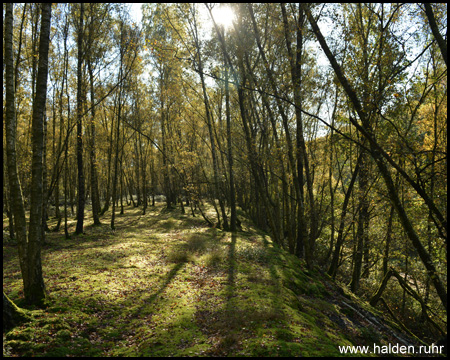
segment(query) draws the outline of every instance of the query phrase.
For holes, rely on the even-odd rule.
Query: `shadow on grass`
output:
[[[113,354],[132,355],[140,353],[139,345],[141,341],[149,346],[150,354],[178,354],[186,344],[205,349],[204,355],[224,355],[233,354],[243,346],[243,339],[254,339],[256,349],[259,345],[256,338],[264,334],[266,328],[273,329],[279,338],[288,340],[292,337],[277,324],[287,317],[282,311],[280,295],[282,280],[270,255],[274,255],[271,244],[263,237],[264,246],[257,246],[259,240],[255,232],[229,234],[214,228],[198,229],[200,222],[191,223],[191,218],[176,211],[160,212],[155,208],[144,216],[137,212],[129,211],[130,218],[117,219],[117,232],[111,233],[107,221],[99,227],[86,226],[87,234],[67,241],[55,235],[46,251],[46,259],[54,261],[59,267],[46,270],[57,304],[61,309],[53,308],[55,320],[61,328],[57,333],[45,334],[45,339],[57,337],[59,343],[71,344],[91,354],[98,354],[99,349],[128,349]],[[258,282],[255,287],[245,281],[250,271],[262,280],[261,267],[267,268],[275,266],[272,275],[273,283]],[[175,289],[184,289],[188,284],[194,288],[187,299],[183,292],[175,293]],[[186,309],[173,311],[172,304],[180,301]],[[178,316],[183,327],[174,327],[170,321]],[[148,337],[144,342],[136,334],[137,328]],[[191,335],[183,334],[179,342],[173,334],[185,331]],[[67,349],[60,354],[74,354],[73,350]],[[178,281],[183,282],[184,271],[189,274],[181,286]],[[279,290],[265,292],[269,286]],[[65,317],[57,315],[62,308]],[[72,315],[71,319],[66,321],[67,314]],[[160,232],[163,236],[152,238]],[[200,286],[198,280],[206,280]],[[269,354],[261,351],[262,356]]]
[[[153,303],[156,299],[166,288],[174,278],[177,275],[178,271],[186,264],[183,262],[179,262],[181,263],[176,264],[167,275],[165,280],[163,282],[158,290],[147,299],[143,301],[149,303]]]
[[[155,303],[160,295],[161,295],[168,286],[176,276],[177,274],[183,267],[187,263],[184,261],[182,261],[176,264],[175,264],[173,268],[168,273],[157,291],[152,294],[146,298],[141,298],[142,304],[140,307],[135,308],[133,315],[137,315],[141,313],[146,307]]]
[[[235,292],[235,273],[236,261],[235,257],[236,237],[236,233],[232,233],[231,238],[231,242],[229,246],[228,259],[228,270],[227,287],[226,291],[227,305],[227,310],[231,310],[234,306],[233,299]]]

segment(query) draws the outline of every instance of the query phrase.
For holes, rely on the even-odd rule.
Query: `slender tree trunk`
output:
[[[43,185],[42,184],[43,189],[43,196],[42,229],[40,229],[44,232],[50,231],[47,223],[48,217],[48,201],[51,195],[48,189],[47,165],[47,149],[46,145],[48,135],[47,128],[47,123],[45,119],[46,116],[44,112],[43,129],[43,144],[42,167],[43,175],[42,173]],[[44,233],[43,238],[44,240]]]
[[[122,163],[123,157],[123,152],[121,152],[120,167],[120,172],[119,170],[120,176],[120,215],[123,215],[124,213],[123,197],[124,193],[123,188],[123,172],[124,174],[123,167],[123,161]]]
[[[63,151],[63,146],[62,142],[64,131],[64,119],[63,114],[64,106],[63,98],[64,100],[64,85],[67,80],[67,59],[68,55],[67,50],[67,39],[69,28],[69,23],[66,16],[63,33],[64,39],[63,68],[63,74],[61,81],[61,89],[59,95],[59,110],[58,114],[59,118],[59,133],[57,149],[57,153],[60,154],[64,151],[63,164],[61,164],[62,167],[64,163],[64,169],[67,167],[67,154],[66,150],[68,146],[69,139],[66,139]],[[61,224],[62,216],[59,209],[60,185],[59,176],[57,177],[55,188],[55,201],[56,211],[55,215],[58,220],[56,227],[53,231],[58,232]],[[64,183],[64,197],[65,199],[64,206],[67,207],[67,203],[66,198],[67,198],[66,187]],[[59,154],[55,162],[55,168],[59,169],[60,159]],[[66,176],[66,171],[64,170],[64,176]],[[68,111],[70,115],[70,107],[70,105]],[[67,119],[71,118],[68,115]],[[64,230],[67,230],[66,226]],[[64,210],[67,212],[67,209]]]
[[[307,245],[307,251],[311,253],[311,244],[305,244],[308,241],[305,217],[305,203],[303,186],[304,182],[304,178],[303,174],[306,154],[304,150],[305,146],[304,140],[302,114],[301,110],[302,106],[301,96],[302,78],[302,56],[303,38],[304,16],[303,10],[299,7],[299,14],[297,28],[297,46],[295,59],[291,47],[291,42],[289,34],[290,33],[285,5],[281,3],[281,8],[283,17],[285,38],[288,55],[290,59],[291,77],[293,88],[296,117],[296,143],[298,188],[297,195],[298,199],[297,216],[297,232],[296,255],[302,258],[304,254],[303,247]],[[313,254],[308,254],[309,258]]]
[[[236,226],[237,215],[236,212],[236,201],[234,181],[233,164],[232,146],[231,135],[231,125],[230,102],[229,90],[228,73],[228,66],[224,63],[225,69],[225,92],[226,112],[227,134],[227,149],[229,172],[230,200],[230,212],[231,210],[230,219],[230,230],[233,232],[237,231]]]
[[[359,188],[358,191],[359,211],[358,216],[358,225],[356,235],[356,251],[354,254],[354,264],[352,276],[352,280],[350,284],[351,292],[356,293],[359,288],[359,283],[361,276],[363,257],[363,249],[367,241],[368,223],[368,203],[367,199],[368,171],[368,153],[361,148],[360,161],[360,169],[358,179]]]
[[[134,148],[135,150],[135,164],[136,188],[135,186],[136,191],[137,201],[137,205],[135,206],[140,206],[141,204],[141,190],[140,186],[141,182],[140,177],[140,165],[141,163],[139,153],[140,155],[140,150],[137,148],[141,146],[140,139],[140,135],[135,134],[135,136],[139,139],[136,139]]]
[[[117,185],[119,173],[118,172],[119,155],[120,133],[120,126],[122,106],[122,93],[123,85],[121,84],[118,91],[118,112],[116,128],[116,145],[115,150],[114,171],[114,175],[112,189],[112,204],[111,225],[111,229],[115,231],[115,212],[117,192]],[[123,35],[124,37],[123,28],[123,21],[121,24],[120,57],[120,65],[118,78],[121,79],[123,74]]]
[[[66,239],[70,239],[70,235],[68,229],[68,216],[67,201],[68,203],[67,195],[69,190],[68,187],[68,172],[69,174],[68,165],[68,145],[66,145],[65,150],[65,155],[64,174],[64,229],[65,237]]]
[[[335,196],[335,189],[332,182],[333,178],[334,154],[333,150],[334,146],[334,128],[338,97],[338,90],[336,86],[336,91],[335,102],[332,117],[330,136],[329,153],[329,181],[330,203],[330,213],[331,211],[330,220],[331,233],[330,238],[330,247],[326,257],[325,262],[326,263],[328,262],[333,250],[335,235],[335,204],[334,200]],[[336,186],[337,187],[339,181],[337,181]]]
[[[166,205],[167,209],[172,209],[172,194],[169,168],[169,164],[167,160],[168,153],[168,149],[166,137],[166,120],[165,97],[164,91],[165,83],[165,70],[164,66],[161,66],[160,81],[160,113],[161,119],[160,123],[161,127],[161,135],[163,158],[163,175],[164,181],[163,188],[165,193],[166,199]]]
[[[356,164],[349,186],[345,194],[344,201],[342,207],[340,222],[335,248],[328,272],[328,273],[334,280],[338,268],[341,249],[344,239],[345,216],[347,212],[348,206],[353,189],[354,184],[356,181],[359,171],[361,158],[359,157]]]
[[[447,40],[443,38],[439,31],[438,25],[437,25],[432,8],[431,3],[423,3],[428,21],[434,37],[436,40],[439,46],[442,55],[446,65],[447,65]]]
[[[110,137],[109,135],[110,142],[109,140],[108,155],[107,176],[107,180],[105,197],[105,201],[101,214],[102,215],[109,209],[111,196],[111,166],[112,158],[114,131],[114,116],[111,124]]]
[[[147,162],[146,158],[146,151],[143,155],[142,152],[142,146],[140,146],[140,154],[139,158],[141,159],[140,163],[138,163],[138,167],[142,167],[140,171],[142,175],[142,186],[143,202],[143,215],[145,215],[148,204],[147,183],[147,177],[146,166]],[[140,134],[139,135],[139,144],[141,140]]]
[[[77,158],[78,180],[78,194],[77,221],[75,234],[78,235],[83,233],[85,198],[85,182],[83,166],[83,148],[82,115],[82,105],[83,107],[82,98],[82,74],[83,52],[83,35],[84,31],[83,27],[84,9],[84,3],[80,3],[80,14],[78,34],[78,51],[77,74]]]
[[[4,188],[3,195],[4,207],[6,210],[8,221],[9,238],[11,239],[15,239],[14,226],[13,213],[12,215],[11,205],[9,200],[10,198],[9,185],[6,181],[5,172],[3,169],[3,184]],[[2,164],[2,165],[4,169],[4,165]],[[7,184],[8,185],[6,187],[5,184]]]
[[[392,229],[393,217],[395,209],[393,205],[391,205],[391,209],[389,215],[387,229],[385,247],[383,255],[383,264],[382,262],[383,276],[385,276],[386,275],[388,271],[389,261],[390,248],[392,237]]]
[[[97,163],[96,158],[96,151],[95,138],[96,134],[95,123],[95,109],[94,102],[95,104],[94,87],[93,70],[91,62],[90,56],[88,56],[88,68],[90,83],[91,108],[90,135],[90,160],[91,182],[90,181],[91,189],[92,210],[94,225],[100,225],[101,223],[99,218],[100,208],[100,201],[98,187]],[[93,29],[91,29],[89,33],[89,37],[91,38],[91,36]],[[90,38],[90,43],[92,40]]]
[[[66,85],[65,89],[67,98],[67,129],[66,134],[67,140],[65,144],[64,153],[64,185],[64,231],[66,239],[70,239],[70,235],[68,229],[68,223],[67,219],[68,215],[67,206],[68,201],[67,197],[69,191],[68,187],[69,165],[68,149],[69,145],[69,138],[68,134],[69,130],[71,115],[70,99],[67,82],[68,76],[68,51],[67,47],[68,29],[68,21],[66,16],[65,20],[64,35],[64,74],[63,78],[66,80]],[[61,128],[60,130],[62,135],[63,128],[62,107],[62,94],[60,100],[61,104],[60,117],[61,115],[60,123]],[[61,90],[63,93],[64,85]]]
[[[17,237],[20,267],[21,269],[24,287],[28,289],[29,284],[28,277],[27,238],[27,233],[25,213],[21,187],[18,174],[17,164],[16,141],[16,124],[15,101],[13,55],[13,3],[6,3],[5,16],[5,80],[6,100],[5,123],[6,141],[7,163],[7,168],[11,199],[11,210],[13,216],[15,231]]]
[[[120,128],[121,106],[121,88],[119,88],[118,105],[118,112],[116,128],[116,142],[115,151],[114,170],[114,174],[112,188],[112,204],[111,225],[111,229],[115,231],[115,213],[117,193],[118,170],[119,156],[119,150]]]
[[[57,147],[56,142],[56,121],[57,117],[56,108],[57,101],[56,96],[56,92],[54,91],[52,110],[53,114],[52,115],[52,157],[53,173],[57,173],[59,166],[59,159],[56,154],[56,153],[60,154],[61,144],[61,140],[62,133],[60,133],[58,145]],[[57,227],[59,231],[61,216],[59,205],[59,175],[57,177],[54,188],[54,194],[53,199],[54,197],[55,211],[55,218],[59,219]],[[61,103],[59,105],[61,108]],[[55,91],[56,85],[54,89]]]
[[[150,147],[150,158],[151,156],[150,165],[150,170],[151,184],[152,204],[153,208],[155,205],[155,198],[156,180],[156,176],[154,168],[155,168],[154,163],[154,158],[153,149],[154,148]]]

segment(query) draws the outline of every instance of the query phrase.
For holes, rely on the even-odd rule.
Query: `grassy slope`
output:
[[[85,235],[67,240],[59,233],[49,233],[43,252],[43,270],[51,305],[45,310],[36,311],[34,320],[7,333],[4,347],[9,354],[43,356],[196,356],[226,355],[243,356],[318,356],[339,355],[338,345],[364,345],[398,343],[395,332],[376,323],[377,319],[363,309],[364,305],[343,291],[318,272],[307,273],[301,261],[274,246],[270,238],[244,222],[244,230],[236,235],[206,227],[200,217],[180,214],[178,210],[165,213],[160,204],[143,216],[138,209],[127,208],[125,214],[117,217],[117,232],[111,233],[106,217],[100,227],[87,226]],[[4,291],[20,305],[22,286],[16,246],[3,245]]]

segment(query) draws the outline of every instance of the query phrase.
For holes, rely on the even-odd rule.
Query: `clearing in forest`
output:
[[[363,313],[348,295],[341,292],[319,273],[305,271],[301,261],[274,246],[270,238],[243,220],[243,230],[235,234],[208,227],[202,219],[175,210],[167,212],[162,204],[150,208],[145,216],[137,208],[127,207],[124,215],[117,216],[116,231],[112,233],[105,216],[100,227],[87,226],[84,235],[65,240],[63,233],[48,233],[42,256],[44,277],[50,301],[47,309],[34,311],[34,320],[12,330],[4,338],[4,354],[27,356],[313,356],[339,355],[338,346],[380,343],[393,340],[386,334],[381,335],[368,327],[364,317],[357,319],[355,313]],[[3,246],[4,291],[21,306],[22,286],[16,245],[9,243]]]

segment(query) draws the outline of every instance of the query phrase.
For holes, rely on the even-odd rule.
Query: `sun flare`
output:
[[[228,6],[222,5],[217,7],[216,7],[212,10],[215,21],[226,29],[227,29],[231,28],[235,19],[235,16],[234,11]]]

